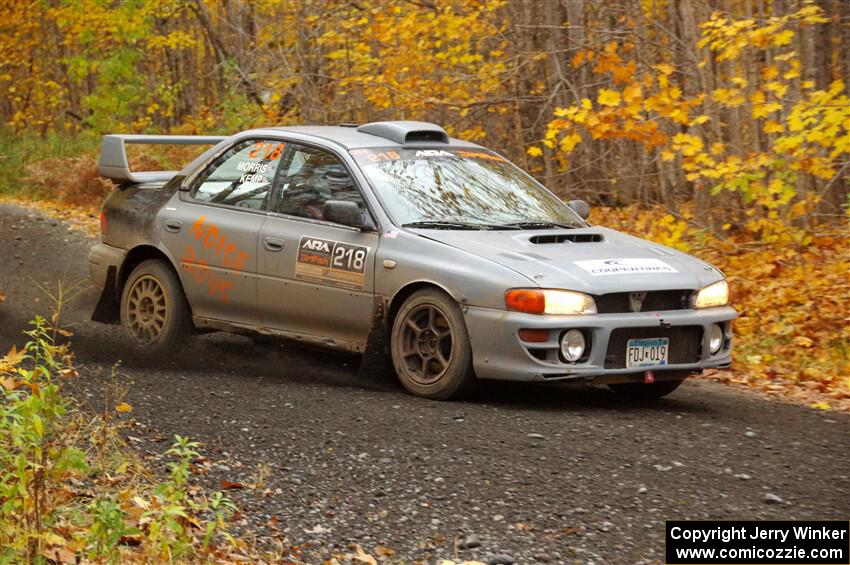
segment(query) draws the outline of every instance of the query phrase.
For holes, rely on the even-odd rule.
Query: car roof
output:
[[[242,134],[261,135],[272,133],[294,133],[333,143],[346,149],[387,147],[427,147],[431,148],[446,147],[468,147],[481,148],[477,144],[449,137],[447,133],[440,126],[426,122],[404,121],[387,121],[358,125],[318,126],[312,125],[267,127],[251,130]]]

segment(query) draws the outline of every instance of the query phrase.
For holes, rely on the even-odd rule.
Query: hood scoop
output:
[[[550,234],[536,235],[529,238],[530,243],[538,245],[547,244],[576,243],[591,243],[603,241],[603,235],[596,233],[559,233],[555,234]]]

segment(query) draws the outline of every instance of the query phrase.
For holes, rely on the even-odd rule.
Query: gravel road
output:
[[[98,295],[90,289],[69,303],[63,319],[74,324],[73,344],[81,376],[70,388],[81,402],[96,407],[116,362],[122,360],[116,378],[129,387],[127,400],[133,407],[132,443],[142,452],[159,453],[177,432],[202,442],[211,465],[202,480],[216,489],[222,480],[263,486],[230,491],[242,510],[242,522],[263,533],[275,529],[303,551],[302,561],[315,564],[355,542],[374,553],[380,545],[395,550],[395,560],[479,559],[493,563],[657,563],[663,561],[665,519],[850,519],[850,416],[765,399],[740,388],[699,380],[687,382],[669,398],[653,406],[632,406],[599,387],[489,385],[475,401],[442,403],[413,398],[388,382],[363,382],[357,378],[358,358],[292,346],[256,346],[247,338],[215,334],[199,337],[175,358],[148,363],[130,357],[118,328],[87,321]],[[0,307],[0,349],[24,342],[20,332],[35,312],[46,312],[49,301],[34,283],[52,289],[87,278],[86,254],[93,240],[59,222],[8,204],[0,209],[0,287],[9,297]]]

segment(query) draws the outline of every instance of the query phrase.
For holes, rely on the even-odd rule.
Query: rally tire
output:
[[[121,299],[121,323],[135,351],[146,356],[155,357],[167,353],[185,341],[188,336],[192,334],[192,323],[191,312],[178,277],[169,264],[157,259],[151,259],[142,262],[134,268],[123,287]]]
[[[641,382],[627,383],[609,384],[608,387],[622,397],[640,402],[657,400],[666,396],[673,392],[682,384],[689,373],[684,373],[676,372],[675,378],[662,380],[649,384]]]
[[[472,368],[472,353],[468,333],[461,310],[452,298],[437,289],[425,289],[412,294],[403,304],[395,317],[392,327],[390,349],[394,369],[399,380],[406,390],[415,395],[436,400],[458,399],[469,394],[475,389],[477,381]]]

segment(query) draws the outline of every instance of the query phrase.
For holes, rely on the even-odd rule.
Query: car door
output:
[[[353,201],[368,214],[362,195],[344,163],[331,152],[312,146],[290,143],[285,163],[278,176],[278,187],[260,235],[258,294],[260,317],[264,326],[301,335],[334,340],[357,348],[365,344],[371,325],[373,310],[375,257],[379,239],[378,232],[368,232],[326,221],[323,215],[323,204],[329,200]]]
[[[179,263],[181,278],[195,316],[244,325],[259,324],[257,313],[257,253],[259,232],[266,215],[266,205],[285,146],[282,141],[250,139],[237,142],[218,156],[199,174],[161,211],[159,218],[163,242]]]

